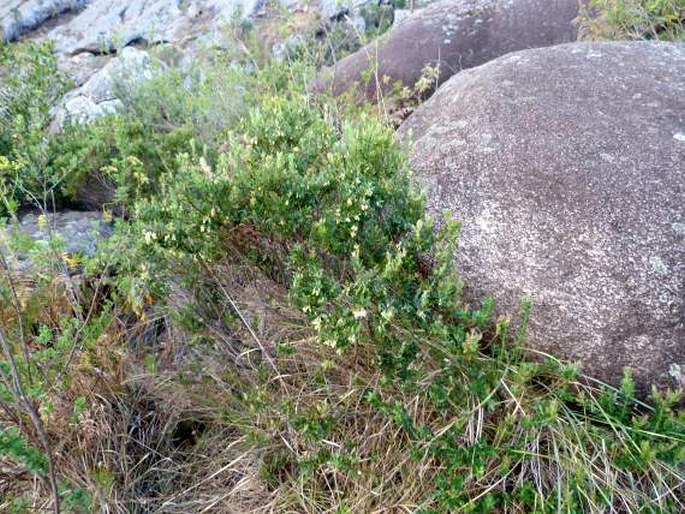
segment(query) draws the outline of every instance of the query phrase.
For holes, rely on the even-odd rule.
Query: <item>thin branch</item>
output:
[[[43,423],[36,409],[27,396],[23,388],[21,380],[21,375],[15,360],[11,347],[1,329],[0,331],[0,343],[5,359],[9,365],[13,383],[13,394],[17,397],[29,416],[33,424],[44,452],[48,461],[48,478],[54,502],[53,510],[56,514],[60,514],[60,500],[52,452],[47,433]]]

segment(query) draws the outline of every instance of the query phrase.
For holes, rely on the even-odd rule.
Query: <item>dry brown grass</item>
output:
[[[60,478],[89,493],[95,511],[116,513],[367,512],[402,513],[433,507],[431,496],[445,464],[435,460],[428,451],[432,441],[417,443],[397,421],[366,401],[367,391],[379,391],[385,403],[402,405],[416,426],[427,425],[436,439],[456,426],[463,427],[456,445],[470,446],[486,437],[498,446],[502,412],[521,417],[535,408],[535,397],[510,393],[506,368],[498,395],[502,408],[493,412],[482,402],[471,401],[469,410],[437,411],[420,391],[440,370],[440,363],[424,361],[425,378],[415,391],[380,387],[383,378],[375,363],[376,349],[363,341],[342,356],[317,342],[303,314],[289,305],[286,289],[237,256],[229,255],[224,262],[208,268],[203,280],[193,288],[176,287],[169,306],[149,306],[146,319],[115,318],[94,347],[76,354],[69,389],[61,392],[46,423]],[[683,494],[673,487],[673,470],[655,463],[650,482],[632,483],[628,475],[619,473],[598,439],[591,448],[570,411],[532,437],[525,448],[529,456],[501,475],[501,455],[489,457],[484,475],[467,481],[472,502],[491,491],[507,490],[529,480],[545,495],[561,481],[571,480],[578,469],[590,470],[596,486],[612,491],[627,513],[652,495]],[[40,512],[50,507],[50,489],[42,482],[5,461],[0,463],[0,490],[6,499],[19,494],[32,498],[32,508]],[[202,321],[193,332],[172,313],[186,310]],[[76,397],[86,397],[87,409],[74,419],[72,408]],[[333,421],[323,437],[316,432],[316,422]],[[630,444],[630,437],[616,426],[616,437]],[[592,387],[578,383],[589,395],[596,394]],[[517,437],[529,437],[532,432],[521,431]],[[524,512],[513,504],[509,512]],[[9,505],[0,501],[0,512]]]

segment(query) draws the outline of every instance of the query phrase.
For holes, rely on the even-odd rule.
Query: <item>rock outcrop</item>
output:
[[[411,161],[420,181],[427,188],[429,209],[437,214],[448,208],[463,224],[457,264],[472,301],[493,294],[500,303],[500,312],[515,316],[521,296],[528,295],[534,300],[527,345],[582,364],[583,370],[615,385],[619,383],[624,365],[632,367],[640,393],[646,393],[652,383],[680,387],[685,367],[685,44],[637,42],[582,44],[577,43],[513,53],[453,77],[400,127],[401,138],[413,139]]]
[[[391,23],[394,8],[389,4],[380,5],[369,0],[352,0],[341,2],[318,0],[312,3],[312,15],[304,15],[310,4],[302,0],[280,0],[267,6],[262,0],[8,0],[0,8],[0,41],[12,41],[34,39],[52,41],[59,60],[59,66],[74,82],[76,88],[63,99],[50,128],[58,131],[66,121],[86,122],[115,111],[120,105],[119,99],[112,92],[113,77],[126,68],[130,85],[134,87],[137,80],[145,80],[151,74],[150,57],[145,51],[154,46],[163,47],[161,53],[184,69],[190,67],[199,60],[211,58],[214,49],[232,50],[239,54],[243,47],[229,36],[230,28],[250,18],[265,21],[271,16],[279,19],[282,8],[311,21],[306,30],[336,31],[337,36],[347,32],[345,45],[357,47],[366,22],[362,14],[368,6],[378,25]],[[288,38],[271,41],[275,56],[281,60],[298,51],[303,35],[296,34]],[[265,41],[273,37],[266,29]],[[368,22],[373,30],[379,29],[372,22]]]
[[[224,29],[232,23],[253,14],[261,4],[261,0],[190,0],[182,2],[171,0],[8,0],[0,8],[0,38],[5,41],[19,39],[49,39],[54,43],[61,67],[74,79],[77,86],[81,86],[106,65],[122,49],[133,46],[144,47],[161,44],[167,44],[182,51],[191,60],[198,55],[206,55],[211,48],[226,48],[227,39]],[[79,117],[91,118],[111,110],[108,105],[98,106],[74,93],[71,107]]]
[[[578,12],[578,0],[443,0],[415,13],[383,37],[342,60],[321,76],[318,88],[331,88],[334,94],[340,94],[352,88],[361,88],[362,97],[374,101],[377,96],[377,84],[385,94],[399,81],[402,85],[413,89],[427,65],[439,66],[439,76],[435,83],[441,83],[460,70],[473,67],[513,51],[575,41],[576,32],[572,23]]]

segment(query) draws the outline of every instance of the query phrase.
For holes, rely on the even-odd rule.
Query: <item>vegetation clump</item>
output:
[[[525,351],[525,321],[531,306],[523,303],[520,327],[493,317],[494,299],[472,306],[460,297],[462,284],[452,268],[460,228],[454,223],[437,224],[425,214],[422,197],[412,183],[404,150],[378,112],[309,93],[313,67],[303,62],[276,63],[252,59],[249,66],[227,66],[220,55],[194,73],[171,68],[123,100],[124,109],[97,122],[48,136],[45,105],[56,98],[41,77],[53,71],[48,47],[16,46],[4,50],[5,66],[23,67],[44,59],[32,88],[45,92],[5,106],[1,114],[17,128],[34,114],[41,139],[28,129],[2,135],[6,218],[9,223],[22,205],[50,210],[61,197],[68,202],[93,175],[105,176],[112,193],[104,208],[116,215],[116,230],[93,258],[67,254],[57,233],[45,246],[5,232],[0,275],[0,511],[39,510],[137,512],[395,512],[682,512],[684,498],[685,420],[678,392],[654,392],[650,405],[637,401],[629,370],[619,390],[592,382],[574,366]],[[12,263],[31,254],[34,278],[29,284]],[[26,181],[19,169],[44,170],[48,179]]]

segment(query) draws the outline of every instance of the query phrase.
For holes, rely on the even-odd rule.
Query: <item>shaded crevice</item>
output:
[[[77,48],[69,54],[70,57],[74,57],[86,53],[96,56],[116,56],[121,49],[128,47],[134,47],[140,49],[147,49],[152,47],[171,43],[170,40],[162,39],[151,41],[144,37],[140,36],[136,36],[127,41],[124,45],[119,48],[114,47],[110,44],[105,44],[98,47],[90,46],[81,47]]]

